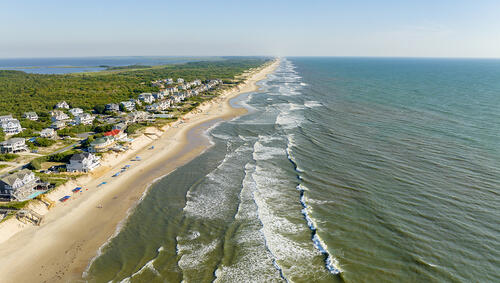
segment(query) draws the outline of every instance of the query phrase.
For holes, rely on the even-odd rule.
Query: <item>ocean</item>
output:
[[[45,58],[0,58],[0,70],[12,70],[23,71],[27,73],[50,74],[62,74],[82,72],[95,72],[107,69],[100,66],[109,66],[114,67],[136,65],[146,65],[151,66],[169,64],[177,64],[198,61],[221,60],[221,57],[185,57],[163,56],[152,57],[144,56],[110,56],[106,57],[77,57]]]
[[[500,60],[352,58],[284,58],[275,73],[259,83],[261,90],[241,96],[234,103],[250,110],[247,115],[217,125],[207,132],[213,143],[203,154],[155,183],[116,236],[105,245],[84,274],[88,282],[403,282],[498,282],[500,278],[500,96]]]

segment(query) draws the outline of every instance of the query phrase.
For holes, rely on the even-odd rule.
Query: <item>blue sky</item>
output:
[[[332,0],[284,1],[263,0],[243,1],[158,1],[105,0],[69,1],[0,0],[0,58],[17,57],[164,55],[233,55],[324,56],[399,56],[422,57],[500,57],[500,1],[480,0],[422,0],[418,1],[398,0],[363,0],[341,1]]]

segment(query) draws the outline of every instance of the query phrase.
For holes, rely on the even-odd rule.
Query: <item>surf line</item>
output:
[[[290,153],[290,147],[288,146],[286,151],[288,160],[289,160],[295,170],[298,183],[296,187],[300,194],[300,201],[302,208],[301,212],[309,227],[311,231],[311,239],[316,249],[324,256],[324,260],[325,266],[328,271],[334,275],[340,275],[341,271],[335,264],[336,260],[334,260],[325,247],[325,244],[321,240],[317,233],[317,229],[314,223],[308,214],[307,209],[307,205],[305,201],[305,191],[301,184],[303,180],[300,175],[300,171],[297,164],[293,158]]]

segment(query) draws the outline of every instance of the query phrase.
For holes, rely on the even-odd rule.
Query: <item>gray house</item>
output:
[[[12,174],[8,175],[0,179],[0,196],[4,198],[13,199],[19,201],[24,201],[33,198],[37,195],[37,192],[44,191],[48,189],[49,184],[41,181],[31,170],[24,169]]]

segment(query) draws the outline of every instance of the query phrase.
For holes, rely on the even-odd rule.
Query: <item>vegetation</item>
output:
[[[44,118],[57,102],[65,100],[73,107],[79,107],[85,110],[95,109],[102,114],[104,105],[108,103],[115,103],[132,98],[143,92],[153,92],[158,91],[158,87],[153,87],[150,82],[157,79],[170,77],[175,79],[181,77],[189,81],[197,78],[202,80],[218,78],[228,81],[234,82],[236,76],[251,68],[258,67],[268,59],[254,57],[256,58],[227,58],[221,61],[193,62],[184,64],[160,66],[137,70],[137,68],[131,70],[125,69],[88,73],[77,73],[61,75],[45,74],[30,74],[20,71],[4,70],[0,71],[0,115],[9,114],[19,117],[26,111],[36,111],[41,117],[40,122],[32,122],[39,128],[45,127],[48,120]]]
[[[0,161],[10,161],[15,159],[20,156],[19,155],[10,153],[6,153],[4,154],[0,154]]]
[[[52,146],[52,145],[56,143],[56,141],[51,139],[38,137],[37,139],[36,137],[35,143],[37,146],[46,147]]]
[[[32,170],[40,170],[42,167],[42,163],[47,162],[60,162],[67,163],[73,154],[77,153],[79,151],[73,150],[69,150],[64,152],[40,157],[34,159],[28,164],[28,168]]]

